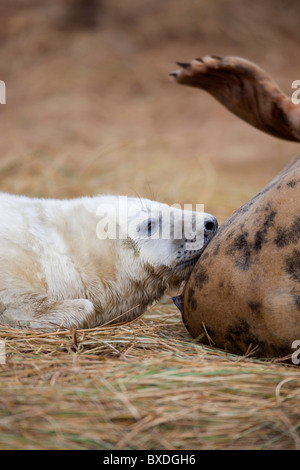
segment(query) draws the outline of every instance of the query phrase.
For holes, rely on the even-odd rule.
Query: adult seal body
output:
[[[263,357],[284,356],[292,354],[300,339],[300,155],[290,164],[268,185],[233,214],[221,227],[196,265],[185,287],[183,295],[176,302],[182,312],[185,325],[193,337],[201,341],[238,354],[252,353]],[[232,112],[259,129],[274,136],[293,141],[300,141],[300,106],[295,104],[261,68],[245,59],[234,57],[206,56],[191,62],[179,63],[181,69],[171,73],[171,79],[179,83],[203,89],[209,92]]]

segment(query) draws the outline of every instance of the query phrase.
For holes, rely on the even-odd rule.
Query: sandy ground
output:
[[[176,68],[175,60],[187,60],[211,53],[243,56],[257,62],[277,79],[285,91],[290,94],[292,81],[300,77],[296,59],[298,31],[294,26],[296,6],[288,8],[281,3],[264,2],[264,6],[255,2],[250,7],[244,2],[226,2],[191,2],[184,8],[179,1],[148,2],[142,6],[136,0],[126,1],[126,8],[116,1],[104,2],[99,15],[99,26],[91,29],[67,27],[67,2],[55,1],[36,2],[15,1],[15,7],[6,7],[2,18],[1,77],[7,88],[7,104],[0,107],[0,190],[44,197],[71,197],[84,194],[109,193],[144,196],[170,203],[205,204],[205,209],[215,214],[221,222],[235,209],[269,181],[296,153],[299,146],[265,135],[233,116],[205,92],[178,86],[170,82],[167,74]]]

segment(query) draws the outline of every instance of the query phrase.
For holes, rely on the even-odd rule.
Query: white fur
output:
[[[200,254],[204,242],[202,238],[204,219],[214,221],[210,214],[189,213],[155,202],[144,199],[131,198],[127,199],[113,196],[86,197],[70,200],[33,199],[1,193],[0,198],[0,323],[15,325],[27,324],[33,327],[52,328],[59,326],[70,328],[92,327],[104,323],[122,321],[134,318],[144,311],[153,301],[161,297],[168,286],[178,284],[188,277],[191,269],[185,262]],[[152,231],[159,235],[159,215],[163,215],[162,220],[172,215],[174,220],[170,239],[154,239],[149,236],[149,209],[151,205]],[[197,231],[195,238],[191,232],[191,241],[187,238],[188,228],[181,239],[174,239],[174,231],[182,222],[183,214],[189,222],[196,219]],[[117,239],[105,238],[104,220],[111,222],[116,214],[119,230]]]

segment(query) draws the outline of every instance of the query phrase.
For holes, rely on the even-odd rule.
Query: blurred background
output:
[[[300,78],[299,46],[300,42],[300,3],[293,0],[213,0],[129,0],[122,2],[115,0],[14,0],[0,5],[0,79],[6,82],[7,105],[0,105],[0,190],[40,197],[66,197],[110,193],[147,197],[169,203],[205,203],[205,210],[213,213],[222,221],[270,180],[299,150],[297,144],[281,141],[264,134],[239,120],[203,91],[180,86],[169,81],[168,73],[177,68],[175,61],[185,61],[208,54],[242,56],[257,63],[273,76],[287,94],[291,94],[291,82]]]

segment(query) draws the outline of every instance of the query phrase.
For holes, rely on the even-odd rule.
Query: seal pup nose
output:
[[[218,228],[218,224],[217,220],[214,216],[210,216],[210,218],[204,221],[204,232],[205,236],[213,236],[216,232]]]

